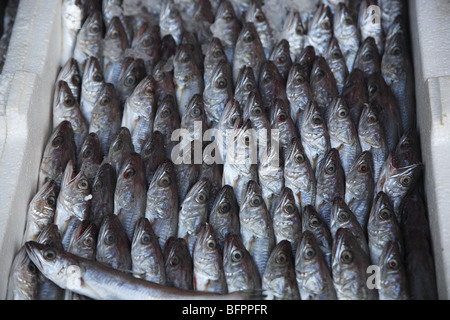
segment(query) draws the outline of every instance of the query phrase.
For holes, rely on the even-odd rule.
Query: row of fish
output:
[[[422,199],[420,147],[415,125],[413,79],[402,12],[405,8],[403,1],[361,1],[357,17],[352,3],[324,1],[313,14],[288,13],[282,31],[272,33],[260,1],[165,1],[129,17],[119,1],[87,1],[86,7],[75,1],[63,1],[63,66],[56,80],[53,108],[53,132],[44,151],[39,174],[39,190],[30,204],[23,246],[11,269],[10,298],[80,298],[85,295],[93,299],[250,298],[285,299],[419,299],[436,297],[434,269],[425,206]],[[373,288],[368,282],[368,266],[379,266],[380,274]],[[200,162],[178,162],[187,155],[199,155]],[[178,129],[186,129],[180,141],[171,139]],[[104,277],[105,286],[98,290],[98,277]],[[70,24],[70,17],[78,16],[77,24]],[[356,50],[352,50],[350,41],[357,41]]]

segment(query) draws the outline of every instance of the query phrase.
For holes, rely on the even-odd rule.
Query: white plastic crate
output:
[[[38,171],[44,147],[52,128],[51,117],[51,103],[53,96],[53,86],[59,67],[61,48],[61,0],[21,0],[11,40],[7,60],[0,78],[0,269],[0,298],[5,299],[9,272],[12,260],[21,245],[28,205],[37,190]],[[437,279],[440,299],[448,299],[450,292],[450,219],[446,211],[450,208],[450,197],[446,195],[450,190],[450,147],[448,143],[450,139],[450,63],[448,53],[450,49],[450,38],[448,34],[448,18],[450,14],[450,2],[445,0],[428,1],[422,0],[409,0],[410,24],[416,80],[417,114],[425,169],[425,185],[437,273]]]

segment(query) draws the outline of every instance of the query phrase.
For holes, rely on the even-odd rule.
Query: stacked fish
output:
[[[414,82],[410,59],[403,1],[322,1],[313,13],[304,13],[291,8],[282,19],[283,27],[275,31],[267,19],[271,1],[199,1],[163,0],[133,10],[118,1],[63,1],[63,66],[56,80],[53,108],[54,129],[45,148],[39,174],[39,190],[30,204],[23,246],[13,263],[9,285],[9,298],[54,299],[93,299],[256,298],[262,293],[266,299],[436,299],[436,284],[421,176],[423,169],[415,121]]]

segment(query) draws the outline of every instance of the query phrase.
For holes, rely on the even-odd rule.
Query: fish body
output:
[[[298,128],[300,124],[301,125],[304,112],[308,103],[312,98],[312,92],[309,83],[309,75],[306,69],[297,63],[293,63],[288,75],[286,85],[286,95],[289,102],[290,108],[290,115],[293,121]]]
[[[346,65],[350,73],[352,71],[357,51],[360,45],[360,34],[358,29],[356,23],[352,17],[351,12],[344,2],[340,2],[337,7],[334,15],[333,28],[333,33],[334,37],[338,40],[339,46],[344,57],[345,57]]]
[[[326,46],[332,36],[333,32],[333,18],[332,13],[329,7],[321,3],[315,12],[308,29],[306,45],[310,45],[314,47],[317,55],[323,55],[325,51]]]
[[[280,38],[287,40],[289,44],[290,59],[295,62],[299,59],[306,42],[307,37],[307,24],[303,21],[301,16],[299,12],[293,9],[288,15],[285,22],[283,29],[281,33]]]

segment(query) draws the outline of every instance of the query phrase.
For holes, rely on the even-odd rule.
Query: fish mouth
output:
[[[38,250],[37,245],[36,247],[37,242],[31,241],[29,241],[25,243],[25,248],[28,256],[33,263],[37,266],[39,270],[42,270],[43,266],[41,262],[40,261],[39,257],[36,253],[35,251]]]

